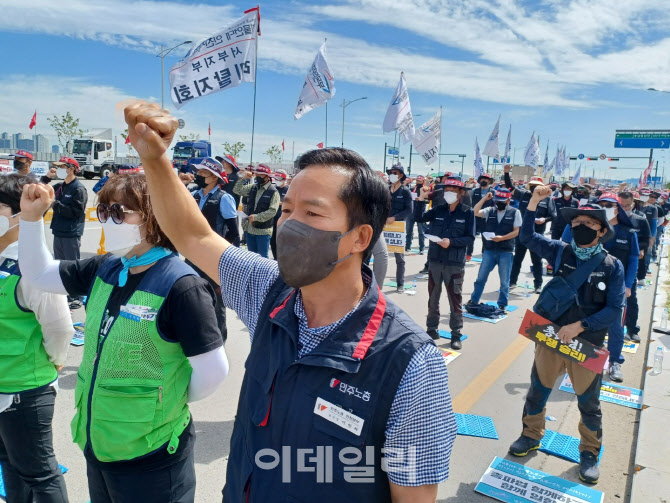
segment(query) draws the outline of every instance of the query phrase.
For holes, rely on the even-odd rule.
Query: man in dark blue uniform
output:
[[[461,330],[463,326],[462,305],[462,289],[464,276],[466,249],[475,240],[475,219],[473,209],[460,203],[465,190],[463,182],[457,177],[450,177],[443,181],[445,204],[436,207],[424,213],[425,205],[424,196],[415,200],[414,220],[420,224],[427,221],[430,225],[428,234],[441,240],[430,242],[428,255],[430,275],[435,286],[430,293],[427,321],[427,333],[434,339],[439,339],[438,329],[440,317],[439,305],[443,283],[446,288],[450,306],[451,348],[461,350]]]
[[[551,223],[551,238],[559,241],[567,225],[567,221],[565,220],[561,211],[560,210],[564,207],[570,207],[577,208],[579,204],[578,200],[573,194],[575,190],[576,186],[570,182],[564,182],[561,187],[561,194],[553,199],[556,211],[556,216]]]
[[[409,190],[403,183],[406,177],[403,166],[397,163],[388,171],[391,195],[391,210],[387,221],[387,225],[398,221],[404,221],[412,212],[412,205],[411,194]],[[398,293],[404,293],[404,288],[405,264],[404,253],[394,253],[396,264],[396,288]]]
[[[472,202],[472,208],[490,191],[494,191],[493,182],[493,177],[487,173],[483,173],[477,178],[478,187],[472,190],[471,194]],[[485,220],[481,218],[476,218],[476,234],[478,235],[482,233],[485,226]],[[474,250],[474,242],[468,246],[467,251],[466,261],[470,261]],[[483,208],[494,206],[493,199],[485,201]]]

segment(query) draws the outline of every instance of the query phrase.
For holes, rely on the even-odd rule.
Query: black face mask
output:
[[[583,224],[578,225],[571,228],[574,241],[578,245],[584,246],[589,244],[593,242],[597,237],[598,231],[593,229]]]
[[[196,174],[194,178],[194,183],[200,188],[204,188],[208,185],[204,176],[198,175]]]
[[[26,166],[26,164],[24,162],[16,160],[13,161],[13,166],[15,170],[19,171],[24,169]]]
[[[498,211],[502,211],[506,209],[507,207],[507,202],[503,201],[496,201],[496,206],[498,210]]]
[[[488,183],[486,182],[481,182],[480,185],[481,188],[484,189],[488,187]]]
[[[260,176],[256,176],[255,179],[256,183],[260,186],[264,185],[266,183],[265,181],[265,177]]]

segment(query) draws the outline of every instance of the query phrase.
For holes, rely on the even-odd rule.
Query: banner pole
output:
[[[256,107],[257,85],[257,72],[258,50],[258,34],[256,34],[255,43],[255,59],[254,82],[254,90],[253,105],[252,128],[251,144],[250,153],[250,164],[254,163],[253,162],[253,155],[254,143],[255,129]]]

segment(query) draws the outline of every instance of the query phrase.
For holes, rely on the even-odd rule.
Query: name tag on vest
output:
[[[151,308],[147,306],[143,306],[128,304],[120,307],[120,316],[129,319],[136,321],[154,321],[158,313],[156,309]]]
[[[360,436],[364,423],[364,419],[319,397],[317,397],[314,413],[335,424],[355,434]]]

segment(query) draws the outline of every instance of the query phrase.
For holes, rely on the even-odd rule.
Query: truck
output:
[[[199,141],[183,141],[177,142],[173,149],[173,167],[179,172],[186,172],[190,171],[190,160],[196,158],[211,157],[211,143],[208,141],[197,140]]]
[[[86,179],[90,179],[97,175],[101,177],[108,176],[112,169],[115,163],[115,152],[113,142],[112,128],[96,128],[88,131],[79,137],[72,140],[67,143],[67,150],[71,155],[79,164],[83,175]]]

